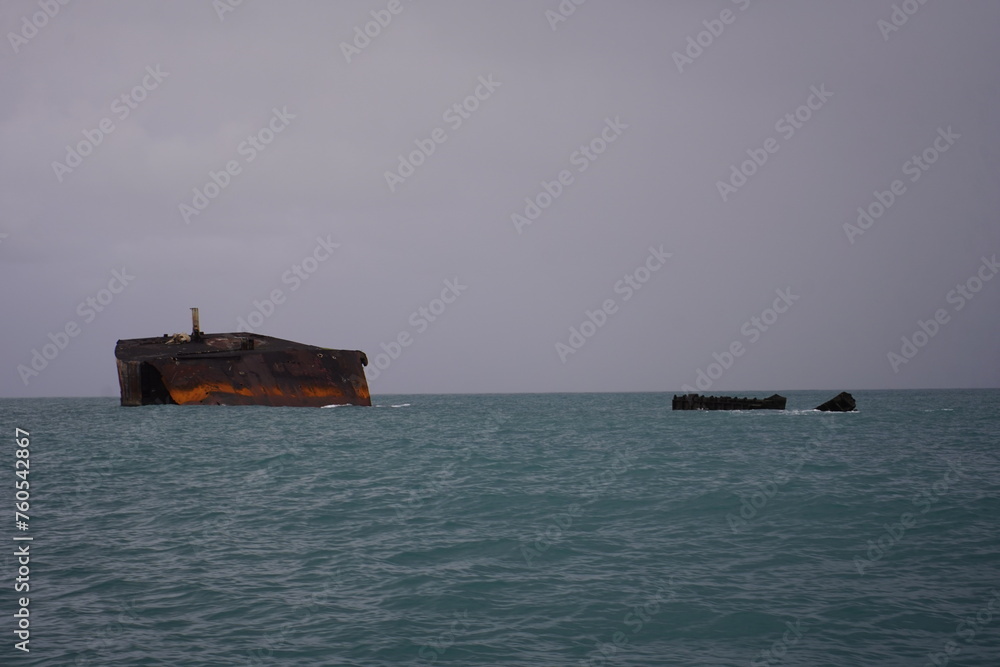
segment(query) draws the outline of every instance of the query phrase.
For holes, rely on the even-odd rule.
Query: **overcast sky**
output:
[[[721,0],[675,1],[559,0],[299,2],[74,2],[7,0],[0,5],[0,293],[2,300],[0,396],[118,395],[113,349],[118,339],[190,331],[189,306],[200,306],[203,331],[236,331],[242,318],[258,332],[325,347],[363,350],[383,368],[368,376],[373,393],[724,390],[1000,387],[1000,285],[992,259],[1000,250],[1000,5],[992,0],[950,2]]]

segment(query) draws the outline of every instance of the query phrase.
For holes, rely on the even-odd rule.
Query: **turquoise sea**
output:
[[[996,667],[1000,658],[1000,390],[854,391],[858,413],[830,414],[810,410],[840,390],[788,392],[788,411],[672,412],[669,393],[376,396],[374,408],[119,407],[116,399],[0,399],[0,421],[5,437],[2,579],[2,665],[353,665],[628,665],[943,665]],[[17,531],[14,517],[16,428],[30,432],[30,528]],[[16,649],[20,597],[28,597],[30,653]],[[30,544],[29,592],[15,592],[19,549]]]

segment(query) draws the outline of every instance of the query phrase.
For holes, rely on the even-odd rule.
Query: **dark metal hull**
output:
[[[198,334],[191,336],[119,340],[115,350],[123,407],[156,404],[251,405],[311,407],[339,404],[370,406],[371,401],[364,370],[368,359],[362,351],[329,349],[261,335],[245,333]]]
[[[672,410],[749,410],[762,409],[785,410],[787,398],[776,394],[763,399],[751,398],[740,398],[724,396],[706,396],[695,394],[673,395]]]

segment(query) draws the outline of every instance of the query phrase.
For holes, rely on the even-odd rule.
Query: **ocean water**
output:
[[[857,391],[858,413],[826,415],[810,409],[837,392],[789,392],[788,411],[672,412],[669,394],[378,395],[375,408],[119,407],[116,399],[0,399],[7,454],[0,570],[4,665],[736,665],[1000,665],[1000,390]],[[15,427],[30,432],[30,528],[19,532],[13,521]],[[29,596],[30,654],[14,649],[20,596]],[[13,551],[30,543],[30,592],[12,590],[18,566]]]

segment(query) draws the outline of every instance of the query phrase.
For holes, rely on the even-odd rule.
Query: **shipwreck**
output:
[[[725,396],[706,396],[693,393],[673,396],[672,405],[672,410],[751,410],[762,409],[785,410],[787,398],[776,394],[763,399],[753,398],[741,398]]]
[[[841,392],[840,394],[818,406],[814,409],[821,411],[828,412],[851,412],[856,411],[856,401],[850,393],[846,392]]]
[[[371,400],[364,369],[369,361],[363,351],[330,349],[247,332],[225,333],[203,333],[200,329],[198,308],[192,308],[192,332],[149,338],[118,340],[115,350],[122,406],[134,406],[164,404],[243,405],[318,407],[329,405],[348,405],[371,406]]]
[[[762,409],[785,410],[787,398],[776,394],[763,399],[753,398],[741,398],[725,396],[705,396],[694,393],[679,395],[673,395],[672,410],[753,410]],[[850,393],[842,392],[835,397],[816,407],[817,411],[832,412],[851,412],[856,411],[856,401]]]

